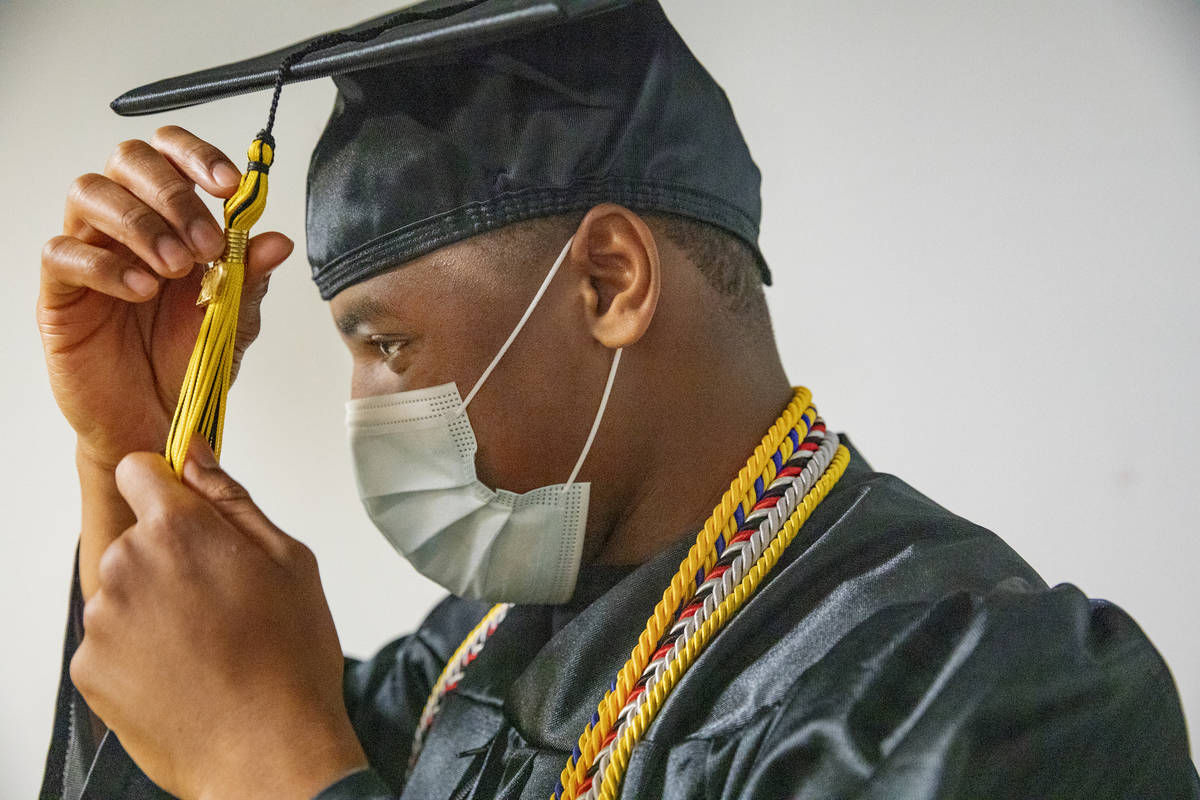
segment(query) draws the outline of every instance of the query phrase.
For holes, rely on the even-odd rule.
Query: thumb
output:
[[[253,315],[251,321],[257,333],[258,315],[258,307],[266,293],[270,277],[274,270],[284,262],[294,249],[294,242],[284,234],[277,232],[267,232],[252,237],[249,241],[245,268],[244,283],[241,304],[241,313]]]
[[[249,239],[246,266],[246,285],[255,285],[260,283],[293,252],[295,244],[288,236],[278,232],[264,232]]]
[[[182,500],[186,500],[186,494],[174,477],[174,473],[161,454],[145,452],[128,453],[118,464],[114,474],[118,490],[135,516],[140,520],[173,506]]]
[[[239,311],[239,319],[235,347],[235,360],[232,377],[236,378],[240,368],[241,356],[258,335],[261,327],[261,304],[267,292],[270,275],[293,251],[294,243],[289,237],[277,232],[267,232],[254,236],[249,240],[243,287]]]
[[[284,563],[292,551],[294,541],[275,526],[256,505],[245,488],[220,467],[206,439],[202,436],[194,435],[191,440],[183,472],[183,483],[206,500],[229,522],[277,561]]]

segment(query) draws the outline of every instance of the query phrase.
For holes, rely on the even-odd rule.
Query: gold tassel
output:
[[[207,307],[184,379],[165,449],[165,457],[177,475],[181,475],[192,433],[200,433],[207,439],[215,455],[220,458],[225,408],[231,379],[249,232],[264,212],[268,185],[267,175],[273,159],[274,140],[265,130],[259,133],[248,150],[250,162],[235,194],[224,202],[226,248],[222,256],[205,271],[197,304]]]

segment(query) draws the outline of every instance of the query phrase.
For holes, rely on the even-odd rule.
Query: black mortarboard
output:
[[[323,298],[437,248],[524,219],[586,209],[606,200],[643,212],[670,212],[713,224],[741,238],[754,250],[767,283],[770,275],[759,253],[760,177],[722,90],[689,51],[655,0],[432,0],[258,57],[154,83],[124,94],[111,104],[119,114],[136,115],[182,107],[297,81],[332,76],[338,89],[333,113],[311,159],[308,182],[307,249],[314,278]]]

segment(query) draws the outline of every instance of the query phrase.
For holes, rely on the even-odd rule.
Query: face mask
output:
[[[611,391],[622,350],[617,349],[589,435],[567,483],[541,487],[522,494],[488,488],[478,480],[475,469],[476,439],[465,410],[522,329],[570,250],[569,240],[511,334],[464,400],[454,383],[347,402],[347,428],[360,498],[373,522],[389,541],[421,573],[460,597],[498,602],[562,603],[572,595],[578,571],[588,510],[589,483],[574,483],[595,437]]]

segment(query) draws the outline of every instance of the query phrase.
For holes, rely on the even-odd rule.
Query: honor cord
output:
[[[612,799],[619,790],[629,755],[681,676],[709,642],[760,583],[795,536],[803,523],[841,477],[851,456],[817,416],[808,390],[797,386],[791,402],[760,443],[709,518],[651,616],[630,657],[610,685],[564,768],[551,800]],[[445,695],[461,681],[464,671],[496,629],[512,604],[499,604],[491,609],[457,649],[428,697],[408,763],[411,772]]]

